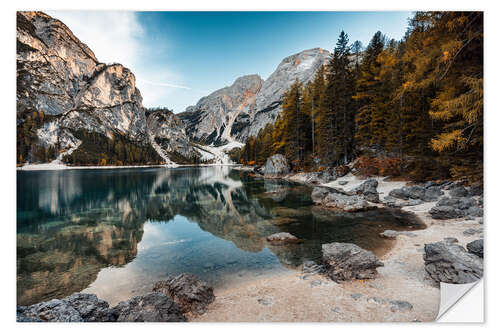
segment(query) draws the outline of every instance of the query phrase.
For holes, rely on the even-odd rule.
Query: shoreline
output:
[[[384,266],[378,269],[378,277],[374,279],[349,281],[339,284],[320,274],[306,277],[299,270],[294,274],[279,275],[248,282],[223,291],[216,291],[216,301],[209,305],[207,311],[202,315],[189,318],[190,321],[205,322],[430,322],[435,320],[439,312],[440,296],[439,284],[428,277],[424,269],[424,244],[441,241],[446,237],[455,237],[462,246],[478,238],[478,235],[467,235],[463,232],[471,227],[482,228],[482,217],[471,220],[460,218],[444,220],[434,220],[428,212],[437,202],[426,202],[419,205],[402,207],[402,210],[414,213],[427,228],[411,231],[410,235],[401,233],[395,237],[391,249],[378,259],[383,260]],[[357,186],[366,180],[349,174],[330,182],[310,185],[331,187],[347,191]],[[393,189],[400,188],[411,182],[405,181],[387,181],[382,177],[368,177],[379,180],[378,191],[382,199]],[[408,302],[414,307],[410,311],[395,310],[392,304],[397,301]],[[306,184],[299,173],[279,178]],[[340,185],[339,181],[349,181],[344,185]],[[382,203],[374,206],[387,207]]]
[[[148,165],[137,165],[115,166],[70,166],[62,164],[48,163],[43,164],[34,164],[26,165],[19,167],[16,166],[16,171],[46,171],[69,170],[98,169],[117,169],[140,168],[165,168],[169,169],[172,168],[195,167],[227,166],[233,166],[237,167],[241,165],[237,164],[176,164],[174,165],[170,164]]]

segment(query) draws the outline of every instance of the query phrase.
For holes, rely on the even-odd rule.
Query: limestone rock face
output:
[[[190,313],[202,314],[206,311],[206,307],[215,300],[213,288],[192,274],[185,273],[175,277],[169,276],[166,280],[155,283],[153,288],[153,292],[160,292],[172,298],[179,306],[182,312],[185,313],[192,312]]]
[[[377,267],[383,266],[383,264],[372,252],[365,250],[354,244],[348,243],[331,243],[322,245],[323,258],[328,274],[333,281],[346,281],[356,279],[369,279],[377,277]]]
[[[145,295],[134,297],[127,301],[121,302],[112,309],[116,315],[118,322],[181,322],[186,321],[186,319],[178,306],[171,298],[160,292],[152,292]]]
[[[190,143],[185,131],[182,121],[172,112],[168,110],[154,110],[146,112],[147,130],[148,137],[151,144],[160,155],[165,159],[171,159],[171,155],[175,153],[189,160],[193,160],[198,154]]]
[[[283,59],[274,72],[264,81],[257,75],[251,75],[240,77],[229,87],[222,88],[199,100],[195,106],[188,107],[185,112],[179,115],[185,124],[188,136],[198,142],[209,144],[220,144],[234,140],[244,143],[248,137],[257,135],[259,130],[269,123],[274,123],[281,110],[283,94],[293,83],[297,78],[302,84],[313,79],[316,72],[322,65],[326,64],[331,54],[327,51],[320,48],[315,48],[292,55]]]
[[[290,169],[289,168],[288,162],[285,156],[280,154],[275,154],[267,159],[264,170],[264,175],[267,176],[273,176],[284,175],[288,173],[289,173]]]
[[[97,133],[111,139],[118,135],[141,147],[150,146],[146,117],[142,104],[142,97],[136,85],[135,75],[121,64],[109,64],[100,63],[92,51],[74,35],[64,23],[41,12],[17,12],[17,94],[17,118],[18,132],[24,123],[33,119],[34,112],[41,123],[35,133],[36,141],[32,144],[31,151],[23,152],[23,159],[30,163],[33,159],[32,154],[39,147],[56,149],[57,153],[70,155],[82,142],[76,133]],[[192,150],[184,146],[177,152],[191,154]],[[170,136],[183,130],[179,127]]]
[[[443,241],[429,244],[425,244],[424,248],[425,252],[423,256],[425,263],[425,269],[431,278],[437,282],[442,282],[456,284],[471,283],[481,278],[483,274],[483,260],[477,256],[466,251],[461,245],[449,242]]]
[[[195,106],[188,107],[184,113],[178,115],[184,121],[187,133],[194,141],[206,144],[222,144],[226,142],[238,132],[240,127],[245,126],[248,121],[248,116],[250,108],[255,105],[255,99],[262,86],[263,80],[257,75],[248,75],[237,78],[231,86],[220,89],[205,97],[201,98]]]

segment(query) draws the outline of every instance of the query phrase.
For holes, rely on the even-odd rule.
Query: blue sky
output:
[[[49,14],[61,20],[84,42],[93,50],[100,61],[108,63],[119,62],[134,72],[146,106],[165,106],[177,113],[194,104],[202,97],[217,89],[230,85],[237,77],[248,74],[259,74],[264,80],[270,75],[283,58],[306,49],[317,47],[332,50],[341,30],[347,31],[351,42],[359,39],[365,46],[378,29],[390,38],[401,39],[404,35],[411,12],[168,12],[50,11]]]

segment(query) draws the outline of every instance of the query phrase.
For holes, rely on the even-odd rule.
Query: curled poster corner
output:
[[[436,318],[436,321],[441,322],[483,322],[483,279],[472,283],[464,284],[454,284],[440,283],[440,303],[439,312]],[[468,300],[466,295],[477,285],[480,287],[479,294],[475,295],[471,300]],[[472,300],[472,304],[464,304]],[[467,317],[463,315],[467,313]],[[479,301],[479,307],[477,306]]]

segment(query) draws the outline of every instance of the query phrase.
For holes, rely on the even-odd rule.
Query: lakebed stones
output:
[[[483,252],[483,246],[484,240],[482,239],[478,239],[467,244],[466,247],[469,253],[471,253],[478,256],[478,257],[483,258],[484,253]]]
[[[289,233],[285,232],[279,232],[281,233],[276,233],[271,235],[266,238],[268,242],[274,245],[295,244],[302,243],[303,241]]]
[[[372,252],[365,250],[354,244],[348,243],[331,243],[322,245],[323,261],[329,277],[336,282],[341,281],[346,281],[356,279],[369,279],[377,277],[377,267],[383,266],[382,262],[376,258]]]
[[[315,187],[311,195],[311,198],[315,204],[322,205],[326,207],[337,209],[349,212],[362,211],[370,208],[372,206],[360,195],[351,195],[332,188],[324,187]]]
[[[481,278],[483,274],[483,260],[477,256],[467,252],[462,246],[450,242],[442,241],[425,245],[423,258],[425,263],[425,270],[434,281],[455,284],[471,283]]]
[[[152,292],[145,295],[133,297],[130,300],[121,302],[111,310],[117,315],[116,321],[121,322],[182,322],[186,320],[179,307],[170,297],[160,292]]]
[[[275,154],[267,159],[264,170],[264,175],[272,177],[273,176],[278,176],[288,174],[290,170],[289,167],[288,162],[285,156],[280,154]]]
[[[208,304],[212,303],[215,299],[213,288],[192,274],[185,273],[175,277],[169,276],[166,280],[157,282],[153,287],[153,292],[160,292],[172,298],[179,306],[182,312],[185,313],[191,312],[192,313],[201,314],[205,312]]]

